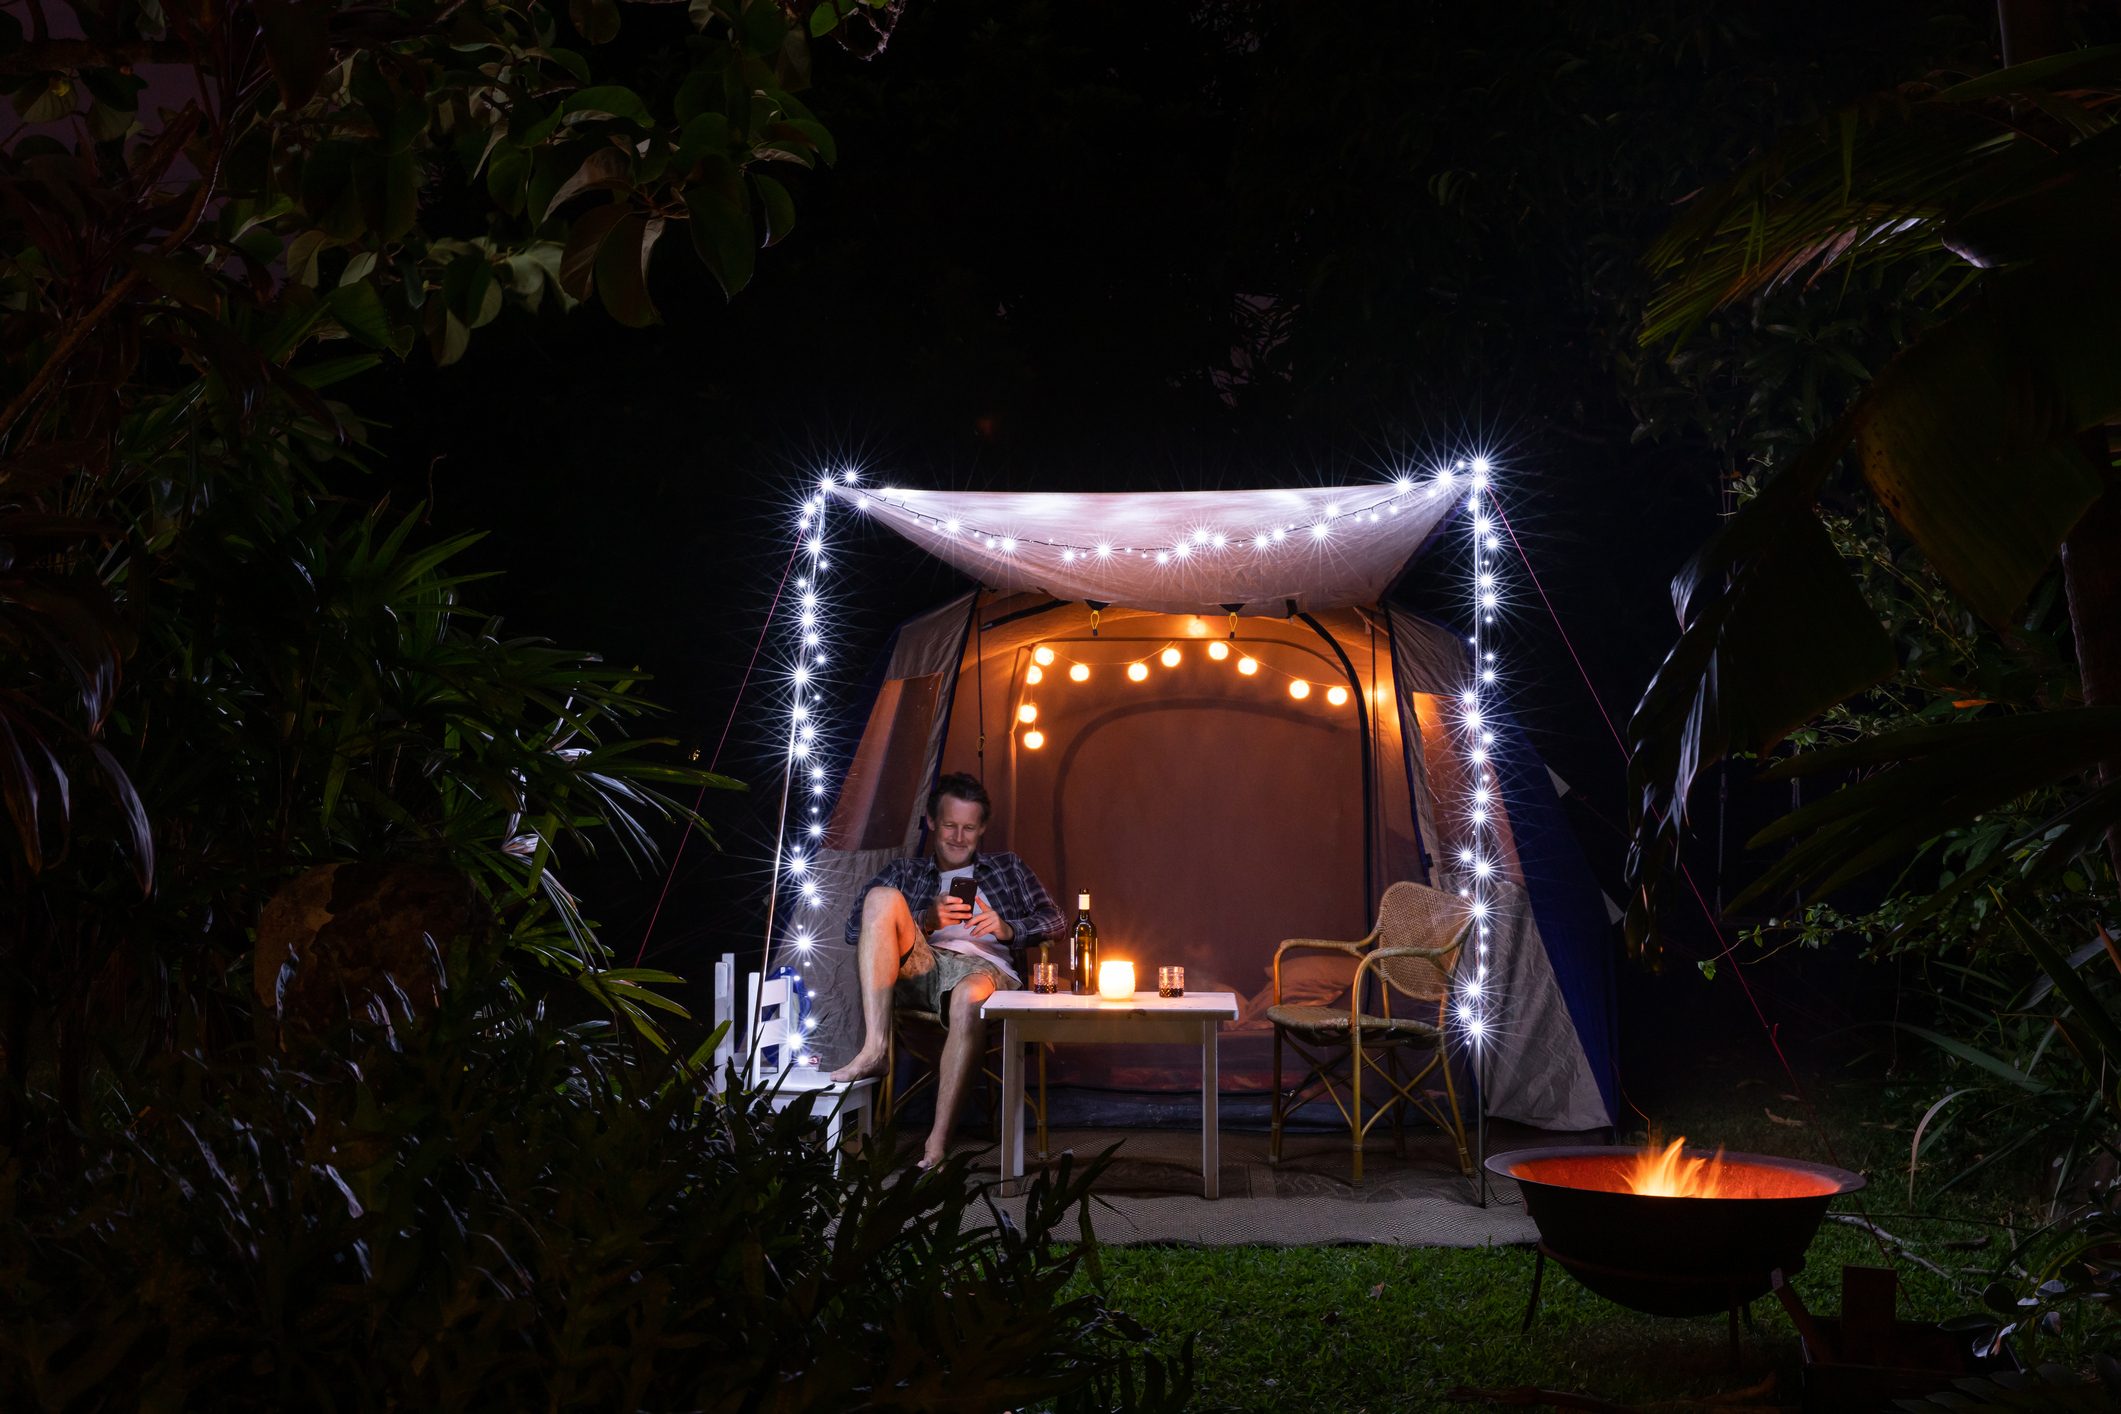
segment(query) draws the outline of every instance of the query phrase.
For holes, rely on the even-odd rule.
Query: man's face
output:
[[[938,802],[937,814],[930,819],[934,856],[943,870],[961,868],[971,861],[986,827],[983,808],[980,804],[945,795]]]

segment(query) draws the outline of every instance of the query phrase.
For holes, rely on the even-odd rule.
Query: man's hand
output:
[[[948,893],[938,897],[933,910],[936,917],[936,927],[931,932],[941,928],[965,923],[975,915],[972,905]]]
[[[1006,941],[1011,935],[1012,931],[995,910],[990,907],[984,907],[979,911],[973,914],[970,921],[971,932],[976,936],[992,936]]]

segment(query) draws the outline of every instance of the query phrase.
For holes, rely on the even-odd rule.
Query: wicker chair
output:
[[[1351,1129],[1353,1184],[1362,1184],[1364,1137],[1386,1112],[1392,1113],[1399,1152],[1404,1153],[1404,1110],[1411,1105],[1454,1139],[1462,1172],[1471,1173],[1471,1164],[1445,1045],[1444,1011],[1450,995],[1451,971],[1471,928],[1462,899],[1419,884],[1399,881],[1385,891],[1375,928],[1365,938],[1350,942],[1306,939],[1284,940],[1273,959],[1274,1003],[1265,1013],[1274,1027],[1272,1120],[1269,1161],[1279,1163],[1285,1115],[1321,1092],[1332,1099]],[[1282,1004],[1282,959],[1292,951],[1336,952],[1359,958],[1346,1007]],[[1286,1093],[1282,1083],[1284,1041],[1310,1067],[1301,1082]],[[1365,1068],[1390,1091],[1391,1097],[1364,1116],[1363,1092]],[[1378,979],[1379,1014],[1363,1011],[1364,984],[1373,975]],[[1420,1086],[1436,1070],[1442,1071],[1444,1101],[1441,1106]],[[1418,1014],[1393,1016],[1393,993],[1417,1003]],[[1426,1054],[1412,1076],[1402,1076],[1402,1053]]]

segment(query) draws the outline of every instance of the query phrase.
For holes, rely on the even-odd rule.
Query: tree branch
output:
[[[22,44],[0,52],[0,74],[11,75],[99,68],[128,69],[140,64],[187,63],[191,56],[183,44],[177,40],[137,41],[104,45],[85,40],[61,39]]]

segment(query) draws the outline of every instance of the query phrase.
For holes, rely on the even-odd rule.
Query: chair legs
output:
[[[1270,1165],[1278,1164],[1281,1157],[1285,1102],[1282,1080],[1283,1037],[1280,1029],[1275,1029],[1272,1046],[1272,1074],[1269,1161]]]
[[[1462,1173],[1473,1172],[1449,1058],[1437,1051],[1410,1076],[1402,1066],[1397,1046],[1364,1047],[1356,1037],[1347,1047],[1316,1055],[1293,1037],[1287,1041],[1309,1068],[1297,1085],[1288,1089],[1283,1085],[1282,1031],[1277,1029],[1274,1042],[1269,1163],[1280,1162],[1287,1117],[1295,1108],[1321,1094],[1332,1100],[1349,1128],[1351,1181],[1356,1186],[1363,1184],[1364,1144],[1370,1130],[1389,1114],[1394,1127],[1396,1152],[1405,1156],[1405,1112],[1410,1105],[1451,1137]],[[1371,1072],[1372,1086],[1381,1081],[1388,1095],[1368,1112],[1364,1111],[1364,1072]],[[1439,1067],[1443,1071],[1444,1101],[1440,1106],[1424,1094],[1421,1085]]]

